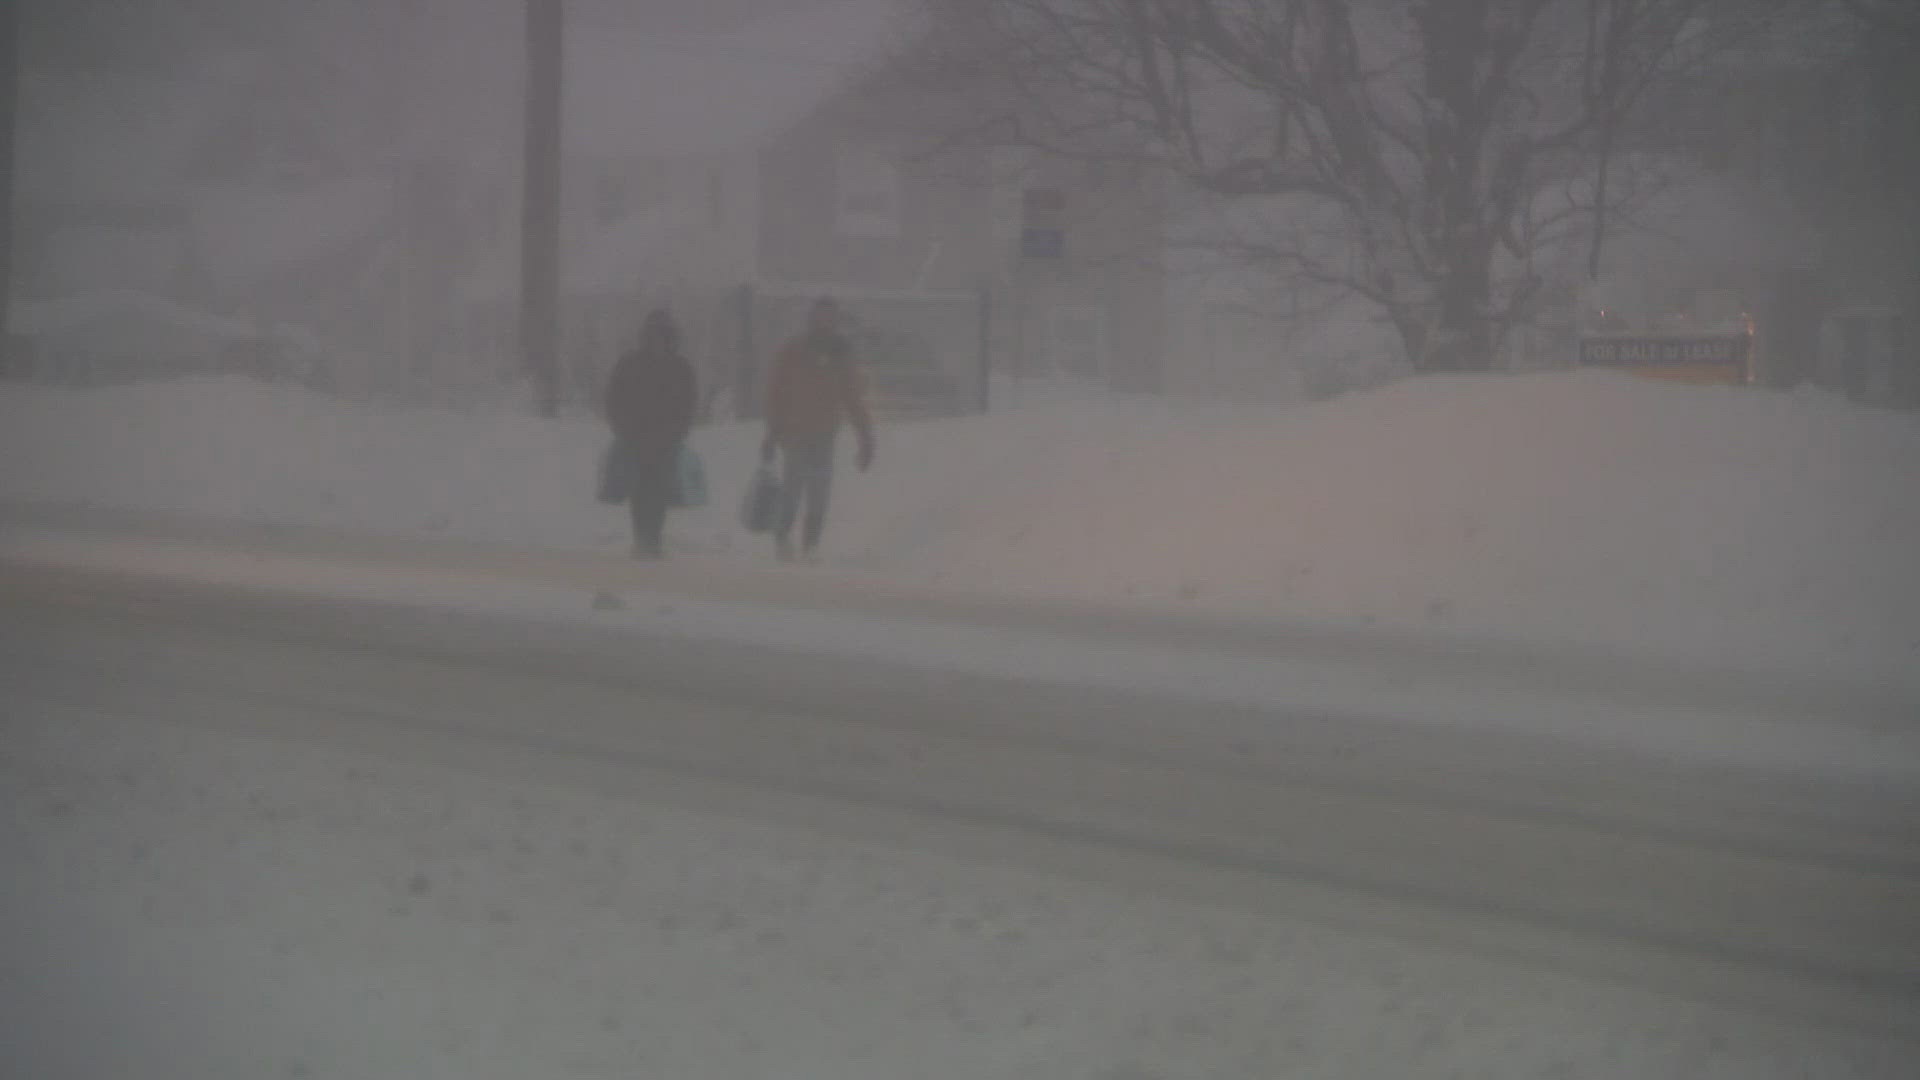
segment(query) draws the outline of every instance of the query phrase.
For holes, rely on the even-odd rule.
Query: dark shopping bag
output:
[[[682,443],[678,451],[672,505],[678,508],[693,508],[706,506],[709,501],[709,492],[703,462],[697,452],[688,444]]]
[[[741,516],[743,525],[749,532],[760,534],[773,532],[778,524],[781,496],[781,485],[771,465],[761,465],[756,471],[742,504]]]
[[[619,442],[615,440],[601,455],[598,472],[597,498],[602,504],[615,505],[625,503],[630,497],[632,481],[632,465],[631,456]]]

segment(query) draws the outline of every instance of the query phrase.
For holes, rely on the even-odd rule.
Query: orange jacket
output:
[[[865,381],[843,339],[821,339],[807,334],[790,341],[778,354],[771,377],[766,411],[769,441],[782,445],[831,439],[845,423],[851,423],[865,449],[873,446],[873,427],[865,399]]]

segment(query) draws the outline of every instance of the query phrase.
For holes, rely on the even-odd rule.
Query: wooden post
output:
[[[14,143],[17,107],[18,67],[18,3],[0,1],[0,378],[12,374],[16,359],[12,354],[11,319],[12,280],[14,265]]]
[[[736,296],[739,351],[735,376],[736,393],[735,420],[753,420],[762,418],[763,394],[761,387],[755,328],[757,299],[752,283],[744,283],[738,288]]]
[[[978,288],[978,382],[976,407],[980,414],[989,413],[991,405],[992,353],[993,344],[992,337],[992,288],[990,282],[982,281]]]
[[[560,394],[559,363],[556,355],[559,297],[561,126],[564,0],[526,0],[526,72],[521,241],[520,343],[524,361],[535,387],[539,415],[551,418],[558,415]]]

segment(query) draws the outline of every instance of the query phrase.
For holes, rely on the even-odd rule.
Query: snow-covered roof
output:
[[[240,285],[259,280],[285,269],[340,252],[382,226],[392,202],[390,182],[377,174],[280,189],[236,185],[207,191],[198,201],[193,214],[194,239],[207,266],[225,284]]]
[[[905,7],[897,0],[795,0],[786,9],[731,29],[663,34],[579,25],[569,33],[566,48],[565,138],[575,152],[614,157],[679,156],[743,149],[759,145],[840,91],[902,39]]]
[[[47,300],[14,300],[10,308],[14,332],[29,336],[54,335],[94,326],[110,320],[143,321],[162,324],[208,338],[245,338],[259,333],[259,329],[251,323],[195,310],[167,298],[125,290],[112,290]]]

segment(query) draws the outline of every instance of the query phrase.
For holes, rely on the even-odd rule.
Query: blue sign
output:
[[[1065,245],[1065,231],[1061,229],[1035,228],[1026,228],[1022,230],[1021,251],[1023,257],[1031,259],[1060,259],[1064,257]]]

